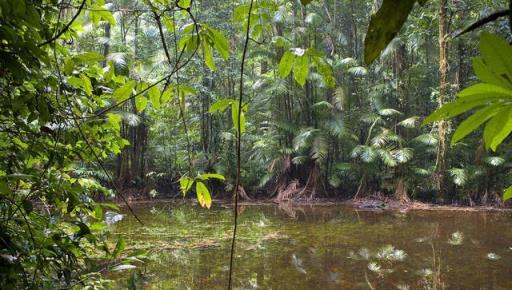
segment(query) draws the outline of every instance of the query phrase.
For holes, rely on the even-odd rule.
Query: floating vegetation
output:
[[[448,241],[449,244],[454,245],[460,245],[463,243],[464,239],[464,235],[462,232],[458,231],[453,233],[452,233]]]
[[[497,254],[492,252],[487,254],[487,259],[495,261],[501,259],[501,258],[502,257]]]
[[[375,262],[372,262],[368,264],[368,269],[373,272],[378,274],[381,276],[385,274],[388,274],[394,272],[394,270],[392,269],[383,269],[382,266]]]
[[[391,245],[386,245],[377,252],[376,257],[377,258],[382,260],[397,261],[403,261],[407,256],[407,254],[402,250],[397,249],[393,246]]]
[[[348,258],[356,260],[369,260],[371,256],[370,251],[366,248],[361,248],[358,253],[353,252],[355,251],[351,251],[349,252],[349,256]]]
[[[303,264],[302,259],[298,258],[294,253],[292,256],[292,264],[298,272],[302,273],[303,274],[307,274],[307,272],[304,268]]]
[[[122,220],[124,216],[122,214],[114,213],[116,212],[107,211],[105,214],[105,221],[107,224],[108,225],[112,225]]]

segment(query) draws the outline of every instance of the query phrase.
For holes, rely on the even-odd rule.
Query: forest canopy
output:
[[[143,252],[123,253],[126,243],[122,238],[113,242],[108,230],[109,219],[119,208],[116,201],[125,202],[130,199],[195,196],[202,207],[210,208],[214,198],[272,199],[277,202],[298,199],[330,198],[343,199],[375,195],[407,202],[413,199],[436,203],[499,204],[512,196],[508,135],[512,132],[512,82],[511,13],[508,1],[472,0],[404,1],[269,0],[239,1],[145,0],[0,0],[0,268],[0,289],[50,289],[108,285],[103,272],[128,270],[145,257]],[[102,261],[91,266],[90,260]]]

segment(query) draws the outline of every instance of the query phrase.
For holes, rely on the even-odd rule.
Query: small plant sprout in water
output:
[[[376,258],[383,260],[394,261],[403,261],[407,256],[407,255],[404,250],[397,249],[393,246],[391,245],[387,245],[379,250],[376,255]]]
[[[453,245],[457,245],[457,246],[462,244],[464,240],[464,235],[462,232],[458,231],[453,233],[452,233],[448,241],[449,244]]]
[[[492,252],[487,254],[487,259],[494,261],[501,259],[501,258],[502,257],[497,254]]]

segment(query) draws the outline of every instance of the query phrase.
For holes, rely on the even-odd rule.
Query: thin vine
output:
[[[237,172],[235,186],[233,191],[234,205],[234,219],[233,232],[230,255],[230,262],[228,284],[228,290],[232,290],[232,280],[234,264],[234,259],[236,243],[236,238],[238,222],[238,202],[240,182],[241,172],[241,120],[243,97],[243,85],[245,61],[249,42],[250,38],[250,28],[251,16],[253,5],[253,0],[251,0],[248,12],[248,16],[246,32],[241,64],[240,78],[239,87],[238,110],[237,129],[237,141],[236,145],[237,157]]]

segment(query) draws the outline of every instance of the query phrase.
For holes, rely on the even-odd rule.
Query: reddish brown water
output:
[[[313,206],[289,207],[284,210],[274,206],[243,206],[240,217],[239,238],[236,250],[235,289],[440,289],[512,289],[512,215],[508,213],[439,211],[412,211],[407,213],[360,211],[348,208],[329,206]],[[115,232],[128,237],[128,243],[149,249],[151,253],[144,275],[138,275],[137,283],[147,289],[226,289],[232,217],[231,209],[217,205],[208,211],[193,205],[159,204],[141,205],[134,208],[147,225],[141,226],[129,215],[115,227]],[[121,286],[130,274],[126,273],[118,282]]]

